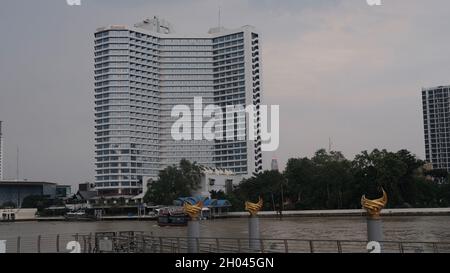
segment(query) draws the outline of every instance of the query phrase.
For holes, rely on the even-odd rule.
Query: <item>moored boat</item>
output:
[[[158,212],[158,225],[161,226],[187,226],[188,222],[188,218],[189,216],[184,212],[182,207],[163,207],[165,208],[160,208]]]
[[[94,215],[90,215],[85,212],[84,210],[79,210],[81,211],[70,212],[66,213],[64,217],[65,217],[65,220],[70,221],[92,221],[96,220],[96,217]]]

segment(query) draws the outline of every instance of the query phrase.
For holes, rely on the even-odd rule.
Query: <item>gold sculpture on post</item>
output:
[[[363,208],[367,211],[369,217],[374,219],[375,218],[379,218],[381,210],[384,208],[388,201],[388,199],[387,194],[383,188],[382,187],[383,195],[380,199],[370,200],[365,197],[365,195],[362,196],[361,200],[361,204]]]
[[[258,212],[262,209],[263,205],[263,200],[260,196],[259,199],[258,203],[253,203],[246,201],[245,204],[245,210],[247,210],[251,215],[252,216],[256,216]]]
[[[201,213],[203,206],[203,202],[201,201],[194,205],[192,205],[187,202],[185,202],[183,208],[184,208],[184,212],[190,216],[192,220],[193,219],[198,219]]]

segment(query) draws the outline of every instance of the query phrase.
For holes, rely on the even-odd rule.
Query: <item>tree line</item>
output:
[[[257,201],[260,195],[264,201],[264,210],[299,210],[322,209],[356,209],[361,208],[360,199],[363,194],[372,199],[380,197],[382,187],[388,194],[387,208],[429,207],[450,207],[450,184],[447,171],[443,170],[428,170],[424,167],[425,163],[407,150],[401,150],[397,152],[390,152],[376,149],[371,152],[363,151],[352,160],[346,159],[341,152],[334,151],[328,152],[322,148],[316,152],[313,157],[293,158],[289,159],[284,172],[274,171],[266,171],[253,177],[243,180],[239,185],[235,185],[232,192],[227,194],[223,192],[211,192],[211,198],[227,199],[233,204],[233,210],[242,211],[246,200]],[[172,166],[161,171],[159,180],[155,181],[145,195],[145,201],[157,204],[171,204],[176,198],[189,196],[192,191],[197,189],[200,181],[201,171],[197,164],[183,159],[179,167]]]
[[[356,209],[361,208],[360,200],[363,194],[372,199],[381,197],[382,187],[388,194],[388,208],[430,207],[450,207],[450,185],[448,178],[447,171],[439,170],[426,170],[424,162],[406,150],[391,152],[376,149],[371,152],[363,151],[352,160],[346,159],[341,152],[329,152],[323,149],[317,151],[312,158],[290,158],[283,173],[276,171],[266,171],[259,175],[245,180],[235,188],[231,196],[241,207],[244,200],[256,200],[259,195],[265,200],[264,205],[265,210],[316,209]]]

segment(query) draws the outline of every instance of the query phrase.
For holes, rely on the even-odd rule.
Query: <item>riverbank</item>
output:
[[[106,221],[127,221],[131,220],[148,221],[152,221],[157,220],[157,217],[153,216],[131,216],[125,215],[123,216],[104,216],[100,219]],[[66,221],[65,217],[61,216],[57,216],[55,217],[36,217],[35,219],[31,219],[31,220],[44,221]]]
[[[290,211],[283,211],[282,216],[285,217],[326,217],[363,216],[365,215],[365,211],[361,209],[354,209],[352,210],[312,210]],[[450,208],[411,208],[409,209],[386,209],[382,210],[381,215],[386,217],[395,216],[450,216]],[[101,220],[108,221],[126,221],[130,220],[141,221],[155,221],[157,218],[153,216],[103,216]],[[23,218],[15,220],[17,221],[65,221],[65,217],[59,216],[61,217],[35,217],[27,219]],[[217,218],[224,219],[229,218],[239,218],[248,217],[248,212],[242,211],[244,212],[231,212],[214,217]],[[272,211],[262,211],[258,213],[259,217],[266,218],[273,218],[280,217],[279,213]]]
[[[310,210],[288,211],[282,211],[282,217],[333,217],[356,216],[365,216],[365,211],[361,209],[354,209],[352,210]],[[406,209],[386,209],[382,210],[381,215],[386,217],[395,216],[450,216],[450,208],[410,208]],[[154,216],[131,216],[125,215],[123,216],[103,216],[101,220],[108,221],[154,221],[158,218]],[[47,217],[38,217],[29,214],[15,219],[16,222],[29,221],[66,221],[63,216]],[[248,217],[248,212],[242,211],[244,212],[231,212],[213,217],[218,219],[235,218],[239,218]],[[275,218],[280,217],[280,213],[273,211],[262,211],[257,214],[262,218]]]
[[[35,251],[38,235],[42,242],[49,241],[52,246],[56,244],[55,235],[60,235],[60,245],[64,247],[64,241],[72,241],[77,233],[82,235],[109,232],[129,231],[142,232],[156,236],[171,237],[183,237],[187,235],[187,227],[161,227],[154,221],[112,221],[75,222],[61,221],[42,221],[7,223],[0,223],[0,240],[7,240],[13,247],[19,236],[22,243],[27,246],[30,251]],[[260,218],[261,238],[307,240],[338,240],[359,241],[367,239],[367,222],[364,216],[355,216],[339,217],[286,217],[282,219],[275,217],[264,217]],[[450,216],[401,216],[397,217],[383,217],[383,233],[385,241],[417,242],[450,242]],[[248,217],[220,219],[200,221],[200,233],[202,238],[248,238]],[[21,252],[26,252],[25,245]]]
[[[351,209],[349,210],[313,210],[291,211],[283,211],[282,214],[283,217],[328,217],[351,216],[364,216],[366,212],[362,209]],[[386,209],[382,210],[381,215],[384,216],[437,216],[441,215],[445,216],[450,215],[450,208],[410,208],[406,209]],[[220,217],[221,218],[235,218],[248,217],[248,212],[229,212],[228,214]],[[277,212],[273,211],[262,211],[258,213],[258,217],[266,217],[270,218],[274,217],[278,217],[281,215]]]

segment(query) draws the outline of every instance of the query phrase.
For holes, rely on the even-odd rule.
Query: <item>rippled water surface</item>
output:
[[[280,219],[266,218],[260,219],[261,232],[263,237],[268,238],[304,239],[361,240],[366,240],[366,220],[362,217],[298,217]],[[102,221],[100,222],[30,222],[0,223],[0,238],[10,238],[20,236],[25,236],[85,233],[111,231],[126,231],[130,230],[152,232],[156,235],[167,236],[186,236],[186,227],[160,227],[153,221]],[[385,240],[400,241],[419,241],[450,242],[450,216],[404,216],[400,217],[384,217],[383,222]],[[206,237],[224,237],[228,238],[247,237],[248,231],[248,220],[244,218],[235,218],[233,219],[224,219],[201,222],[201,236]]]

